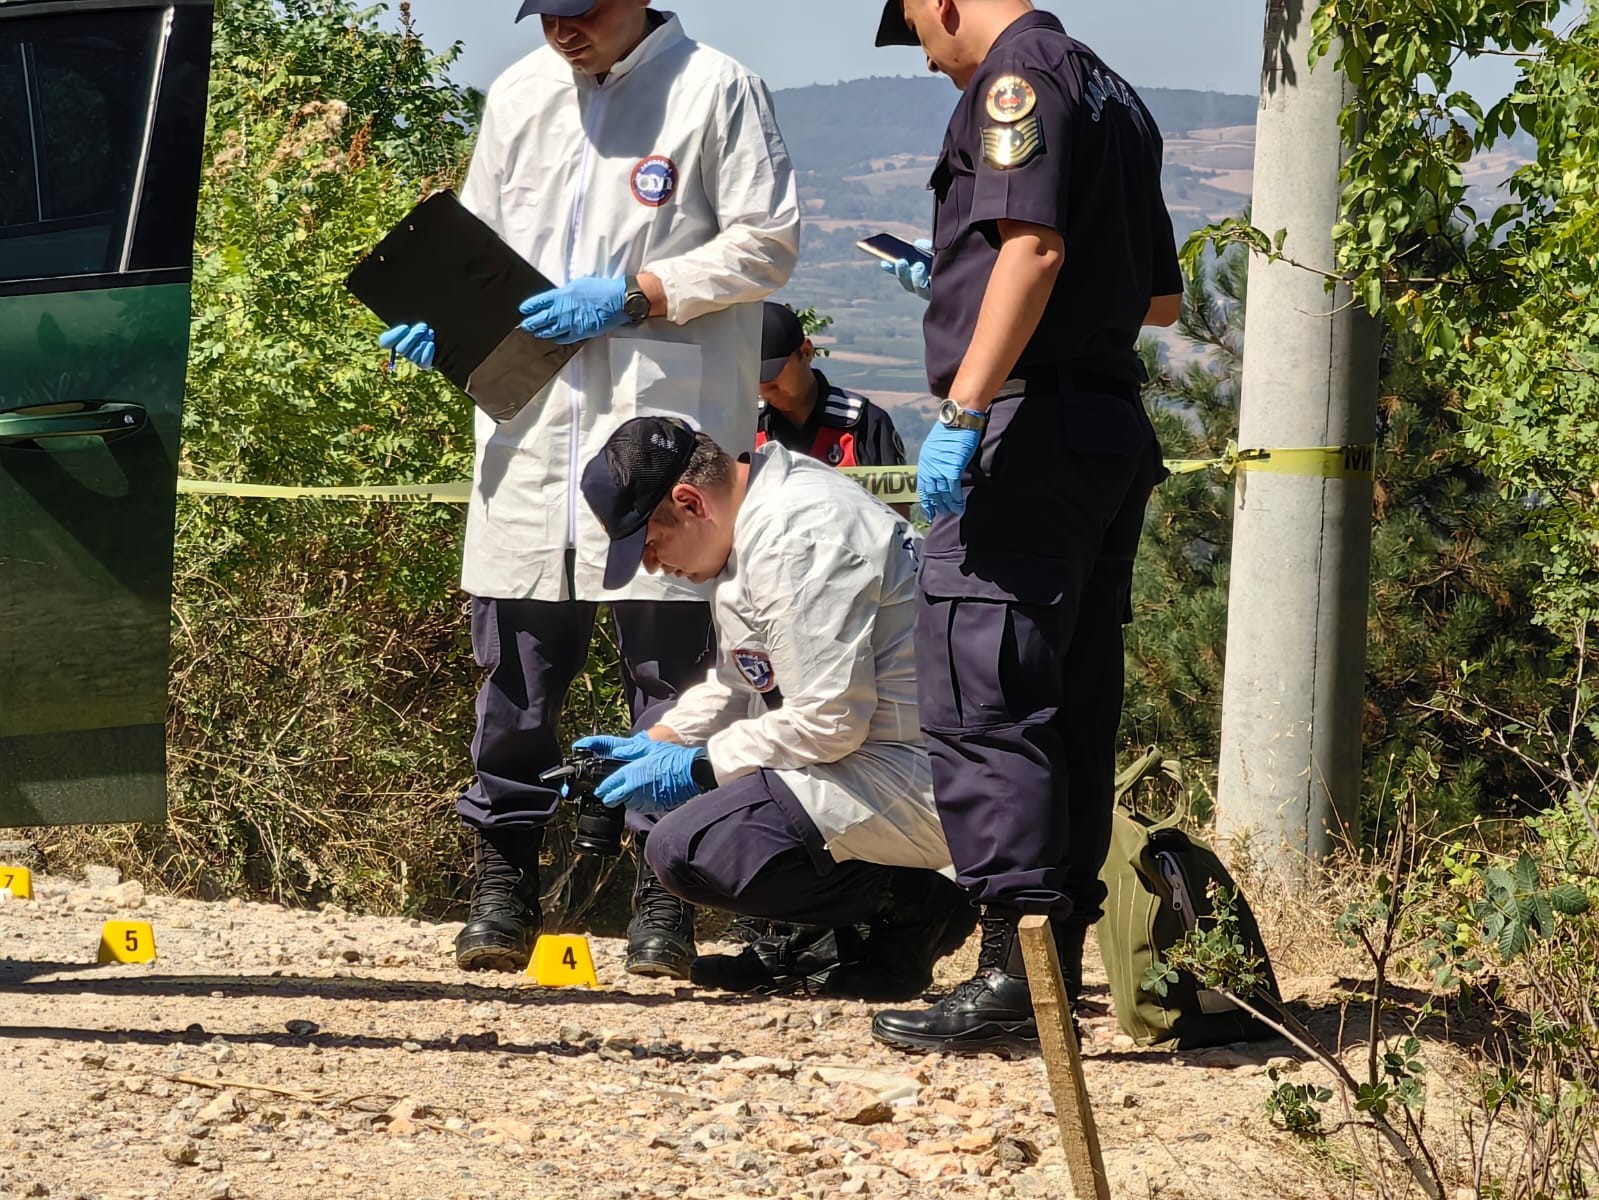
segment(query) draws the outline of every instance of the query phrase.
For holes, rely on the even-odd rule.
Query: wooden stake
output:
[[[1048,917],[1028,914],[1020,920],[1019,930],[1033,1006],[1065,1157],[1077,1200],[1110,1200],[1110,1192],[1092,1109],[1086,1087],[1054,937]]]

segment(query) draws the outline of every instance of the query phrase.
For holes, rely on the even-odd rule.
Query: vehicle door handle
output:
[[[51,404],[0,413],[0,447],[46,442],[56,438],[79,437],[114,438],[137,432],[147,424],[147,413],[143,406],[130,402],[90,401],[75,407]]]

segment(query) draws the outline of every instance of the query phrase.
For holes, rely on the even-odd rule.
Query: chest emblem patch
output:
[[[1024,165],[1043,150],[1042,132],[1038,117],[1027,116],[1014,124],[985,127],[982,131],[983,159],[990,165],[999,169],[1010,169]]]
[[[652,155],[639,161],[632,170],[630,180],[631,190],[636,200],[647,207],[658,208],[668,203],[675,193],[678,180],[677,168],[670,158],[660,155]]]
[[[1033,112],[1037,104],[1037,94],[1027,80],[1017,75],[1006,75],[997,80],[989,89],[986,99],[987,114],[994,120],[1007,125],[1021,121]]]
[[[760,693],[770,692],[776,685],[775,673],[769,656],[763,651],[747,649],[739,649],[732,651],[735,664],[754,690]]]

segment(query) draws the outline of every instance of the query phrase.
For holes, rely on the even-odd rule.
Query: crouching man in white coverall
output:
[[[786,283],[796,260],[801,222],[793,174],[763,83],[733,60],[689,38],[675,15],[650,8],[649,0],[522,0],[516,19],[538,15],[547,43],[508,69],[491,87],[461,201],[559,288],[527,299],[523,328],[541,338],[584,346],[542,393],[503,425],[477,412],[475,471],[463,553],[462,588],[470,594],[473,653],[487,674],[477,700],[472,779],[456,806],[477,840],[472,907],[455,946],[462,969],[522,970],[540,929],[539,862],[543,828],[555,817],[560,796],[539,775],[562,760],[556,732],[568,688],[583,668],[600,603],[608,605],[616,626],[624,683],[634,718],[704,674],[711,645],[707,596],[677,579],[640,577],[619,590],[601,587],[606,538],[577,497],[577,472],[621,422],[642,412],[681,414],[732,447],[754,444],[763,296]],[[627,970],[686,978],[693,953],[692,914],[644,873],[636,889]],[[424,324],[389,329],[381,343],[424,369],[434,362],[434,333]]]
[[[583,471],[582,493],[611,538],[606,582],[613,587],[639,568],[713,586],[712,617],[718,641],[717,666],[631,738],[597,737],[578,742],[622,764],[596,790],[604,802],[659,817],[644,848],[650,867],[666,889],[694,904],[807,926],[796,934],[760,941],[735,957],[699,958],[694,965],[695,982],[742,991],[806,991],[875,1001],[915,996],[929,986],[933,962],[958,947],[975,926],[975,911],[949,877],[950,857],[932,798],[930,767],[917,719],[913,640],[918,541],[906,521],[829,467],[772,444],[736,463],[709,437],[674,418],[644,417],[624,423]]]

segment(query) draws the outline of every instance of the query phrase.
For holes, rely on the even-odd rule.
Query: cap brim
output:
[[[895,46],[919,47],[921,44],[904,19],[903,0],[886,0],[875,43],[876,47]]]
[[[649,531],[648,522],[635,532],[622,538],[610,541],[603,576],[604,589],[613,590],[624,587],[635,577],[642,563],[642,556]]]
[[[770,383],[783,371],[792,357],[792,354],[775,358],[763,359],[761,365],[759,379],[761,383]]]
[[[516,19],[519,22],[531,15],[547,15],[561,17],[581,16],[594,7],[598,0],[524,0]]]

